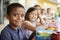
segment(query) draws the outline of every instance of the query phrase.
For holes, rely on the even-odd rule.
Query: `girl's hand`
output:
[[[36,22],[36,26],[42,26],[44,25],[38,22]]]

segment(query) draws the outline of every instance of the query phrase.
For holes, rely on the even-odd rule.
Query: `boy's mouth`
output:
[[[15,21],[18,22],[22,22],[22,20],[17,20],[19,21]]]

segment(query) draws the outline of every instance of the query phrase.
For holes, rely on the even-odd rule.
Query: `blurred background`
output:
[[[8,5],[12,3],[18,3],[22,4],[25,8],[26,11],[28,8],[33,6],[37,4],[41,6],[42,9],[43,7],[46,11],[47,8],[51,8],[51,13],[54,15],[57,11],[60,15],[60,0],[0,0],[0,33],[2,29],[9,23],[7,19],[5,17],[7,4]]]

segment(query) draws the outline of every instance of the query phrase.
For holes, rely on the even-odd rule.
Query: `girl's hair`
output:
[[[40,5],[34,5],[34,7],[40,7]]]
[[[36,31],[34,31],[29,38],[29,40],[32,40],[36,35]]]
[[[30,7],[27,11],[25,15],[25,20],[29,20],[29,16],[30,12],[37,10],[35,7]]]
[[[41,10],[41,6],[39,5],[34,5],[35,9],[36,7],[40,7]]]
[[[42,14],[45,9],[41,9],[41,14]]]
[[[47,8],[47,11],[51,10],[51,8]]]

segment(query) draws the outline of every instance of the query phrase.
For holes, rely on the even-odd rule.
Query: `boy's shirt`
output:
[[[24,32],[23,33],[23,29],[21,27],[17,30],[12,29],[10,25],[8,25],[2,30],[1,35],[1,40],[27,40],[27,39]]]

